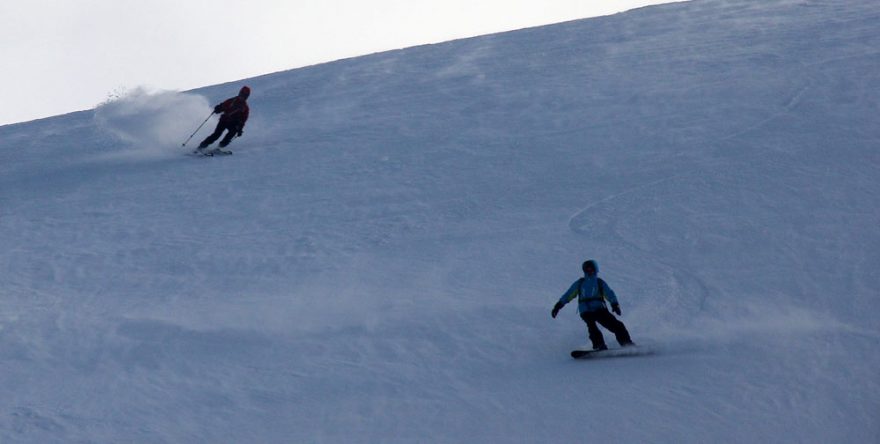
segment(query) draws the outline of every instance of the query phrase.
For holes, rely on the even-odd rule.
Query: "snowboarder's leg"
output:
[[[623,323],[612,315],[606,308],[595,312],[595,321],[610,331],[615,334],[617,342],[622,346],[632,345],[632,341],[628,332],[628,331]]]
[[[221,120],[217,125],[213,133],[211,134],[199,144],[199,149],[202,149],[210,145],[216,141],[222,134],[225,128],[225,124]]]
[[[596,318],[594,317],[594,313],[586,312],[580,315],[582,319],[587,325],[589,338],[592,344],[594,350],[600,350],[607,349],[603,335],[596,324]]]

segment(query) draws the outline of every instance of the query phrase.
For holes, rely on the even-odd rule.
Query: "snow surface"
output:
[[[372,55],[181,93],[136,91],[91,111],[0,128],[0,442],[880,442],[880,300],[880,175],[880,3],[874,1],[708,0],[651,7],[612,16]],[[570,305],[553,321],[550,307],[579,274],[583,259],[594,257],[622,301],[623,317],[635,341],[653,347],[658,354],[627,359],[572,361],[569,350],[586,344],[585,328]],[[211,105],[235,93],[242,83],[252,86],[252,118],[230,157],[203,159],[184,156],[180,144],[210,112]],[[207,135],[212,119],[191,144]]]

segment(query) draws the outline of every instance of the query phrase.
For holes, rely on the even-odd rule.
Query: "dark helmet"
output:
[[[586,261],[582,263],[582,269],[585,275],[590,276],[596,275],[598,272],[598,265],[596,261],[591,259]]]
[[[239,97],[248,98],[249,96],[251,91],[249,87],[248,86],[244,86],[240,89],[239,96]]]

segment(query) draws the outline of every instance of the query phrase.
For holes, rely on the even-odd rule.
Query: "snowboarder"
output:
[[[589,337],[592,343],[593,350],[607,350],[602,332],[598,328],[597,323],[614,333],[619,344],[624,347],[634,345],[624,324],[608,311],[605,300],[611,301],[611,310],[620,317],[621,311],[616,295],[606,282],[597,276],[598,272],[598,264],[593,260],[587,260],[582,265],[584,276],[573,283],[552,309],[551,315],[554,319],[562,307],[577,297],[580,316],[587,325]]]
[[[244,85],[240,90],[238,96],[230,98],[215,106],[213,113],[222,115],[213,133],[203,140],[197,150],[202,150],[210,145],[220,137],[224,131],[228,131],[226,135],[219,144],[221,148],[227,146],[235,136],[241,137],[243,134],[243,129],[249,115],[249,108],[247,103],[247,99],[250,94],[250,88]]]

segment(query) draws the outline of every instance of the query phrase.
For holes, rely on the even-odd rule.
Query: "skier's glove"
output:
[[[564,305],[560,302],[557,302],[553,308],[551,314],[552,318],[556,318],[559,311],[563,306]]]
[[[612,312],[613,312],[619,316],[621,315],[621,312],[619,304],[613,304],[612,307]]]
[[[216,114],[220,114],[222,112],[221,107],[221,105],[215,105],[213,113]]]
[[[240,137],[243,135],[243,129],[239,129],[237,132],[237,136]]]

